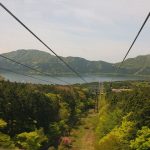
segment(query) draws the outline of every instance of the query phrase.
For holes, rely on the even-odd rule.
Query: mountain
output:
[[[150,54],[148,55],[144,55],[138,56],[134,58],[130,58],[124,61],[124,62],[121,68],[120,69],[120,73],[132,74],[137,75],[150,75]],[[117,66],[121,63],[116,63],[118,64],[114,64]]]
[[[43,71],[53,75],[71,75],[73,74],[57,57],[46,52],[41,51],[37,50],[27,50],[21,49],[23,50],[19,50],[7,53],[2,54],[2,55],[22,63],[37,69],[41,71]],[[82,74],[113,74],[116,66],[120,64],[118,63],[114,64],[102,61],[90,61],[83,58],[77,57],[60,57],[78,72]],[[121,68],[119,73],[141,75],[150,75],[150,55],[146,55],[144,56],[139,56],[135,58],[131,58],[126,60],[122,68]],[[38,74],[37,73],[29,69],[22,66],[18,65],[15,63],[0,57],[0,70],[3,71],[2,67],[3,68],[6,68],[10,70],[17,71],[24,73]]]
[[[47,73],[59,75],[72,74],[72,73],[58,58],[54,56],[49,54],[49,53],[37,50],[19,50],[15,51],[3,54],[4,56],[8,57],[17,61],[35,68],[41,71],[47,72]],[[83,58],[77,57],[60,57],[65,61],[77,71],[77,72],[86,74],[93,73],[106,73],[113,72],[114,67],[113,67],[111,63],[109,63],[102,61],[89,61]],[[18,70],[22,72],[26,72],[35,73],[29,69],[22,66],[18,65],[17,64],[4,59],[5,58],[0,58],[0,67],[2,68],[6,68],[17,71]]]

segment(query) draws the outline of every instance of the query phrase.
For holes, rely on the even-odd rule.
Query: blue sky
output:
[[[40,37],[58,54],[62,56],[79,56],[91,60],[102,60],[112,62],[116,62],[121,61],[126,52],[138,31],[144,20],[150,10],[150,0],[81,0],[0,0],[6,6]],[[19,49],[37,49],[45,51],[49,51],[35,39],[1,8],[0,9],[0,53],[8,52]],[[150,54],[150,18],[137,41],[128,57],[134,57],[138,55]]]

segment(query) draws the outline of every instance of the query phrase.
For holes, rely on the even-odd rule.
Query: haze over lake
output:
[[[87,76],[83,76],[86,81],[89,82],[97,82],[112,81],[116,81],[133,80],[143,80],[144,78],[145,77],[131,76],[118,76],[102,75],[85,75]],[[13,82],[29,83],[44,84],[51,84],[50,82],[46,82],[35,79],[34,79],[30,77],[25,76],[13,73],[4,72],[0,74],[5,77],[6,80],[9,80]],[[80,78],[73,76],[61,76],[53,78],[53,77],[46,76],[32,75],[34,77],[42,80],[51,81],[52,83],[61,84],[65,84],[65,83],[55,79],[57,78],[72,84],[79,83],[83,83],[83,82]]]

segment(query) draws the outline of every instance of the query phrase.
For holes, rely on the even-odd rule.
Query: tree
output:
[[[45,136],[42,129],[38,130],[32,132],[28,132],[30,133],[24,132],[22,133],[17,135],[17,145],[21,148],[23,148],[29,150],[39,150],[39,149],[42,145],[44,143],[48,141],[47,137]]]
[[[14,144],[9,135],[5,134],[4,135],[1,131],[0,134],[0,148],[7,149],[14,149],[12,150],[16,149]],[[7,124],[4,120],[0,119],[0,129],[2,129],[6,127],[7,125]]]
[[[141,130],[138,130],[136,139],[131,141],[130,143],[130,147],[134,150],[149,150],[150,148],[150,128],[147,127],[147,126],[143,126]]]
[[[132,137],[134,131],[135,123],[131,121],[128,120],[128,118],[131,114],[130,112],[127,116],[123,117],[123,119],[122,123],[120,127],[116,127],[109,133],[101,139],[100,138],[99,145],[99,150],[111,150],[109,149],[114,150],[127,150],[131,149],[129,147],[129,142]]]
[[[7,126],[7,123],[2,119],[0,119],[0,129],[2,129]]]

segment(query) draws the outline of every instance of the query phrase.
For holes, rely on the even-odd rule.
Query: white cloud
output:
[[[150,0],[81,0],[37,0],[2,0],[3,3],[35,32],[55,50],[59,55],[68,56],[68,55],[79,56],[93,60],[100,60],[100,59],[108,61],[120,61],[120,59],[124,54],[130,45],[138,30],[145,18],[147,14],[150,9]],[[33,37],[5,12],[0,7],[0,36],[0,46],[0,53],[5,52],[17,49],[26,48],[32,48],[46,50],[46,48],[36,41]],[[132,51],[130,56],[135,56],[141,54],[150,53],[150,46],[149,42],[150,36],[150,20],[148,22],[140,37]]]

